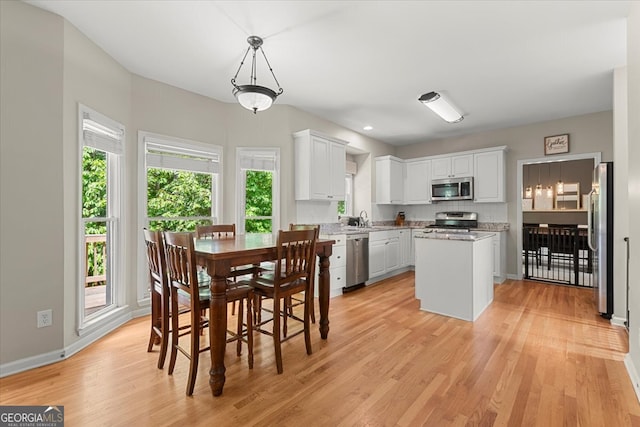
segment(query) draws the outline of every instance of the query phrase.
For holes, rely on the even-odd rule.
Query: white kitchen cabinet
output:
[[[376,167],[375,171],[376,177],[376,204],[402,204],[404,201],[404,160],[391,156],[384,156],[382,157],[377,157],[375,163]]]
[[[415,267],[415,236],[419,233],[423,233],[423,229],[411,229],[410,253],[410,265],[414,265]]]
[[[344,199],[345,195],[345,186],[344,182],[346,171],[346,148],[347,142],[327,136],[312,130],[306,130],[294,133],[295,159],[295,200],[336,201]]]
[[[369,232],[369,277],[370,279],[392,271],[400,267],[400,235],[399,230],[387,230],[383,231]]]
[[[497,283],[503,283],[506,279],[506,232],[495,232],[493,239],[494,264],[493,271],[494,281]]]
[[[334,297],[342,294],[342,290],[345,286],[346,282],[346,235],[342,234],[336,235],[320,235],[320,239],[327,239],[334,240],[335,242],[332,248],[332,254],[329,260],[330,264],[329,272],[330,276],[330,297]],[[319,277],[316,277],[315,296],[318,297],[318,289]],[[319,274],[320,269],[319,265],[316,265],[316,274]]]
[[[432,158],[431,163],[431,179],[442,179],[458,177],[470,177],[474,175],[474,158],[473,154],[464,154],[462,155]]]
[[[410,229],[400,229],[399,232],[400,261],[400,267],[404,267],[412,264],[412,250],[411,243],[412,235]]]
[[[405,204],[431,204],[431,160],[419,159],[421,160],[414,160],[406,161],[405,165],[406,173],[405,186],[404,184],[405,191],[404,200]]]
[[[474,159],[474,201],[480,203],[501,202],[505,202],[505,154],[504,150],[480,152],[473,155]]]

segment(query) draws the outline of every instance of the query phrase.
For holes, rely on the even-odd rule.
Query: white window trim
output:
[[[78,108],[78,190],[78,205],[80,209],[79,218],[76,228],[78,232],[78,267],[76,287],[77,297],[76,319],[78,336],[83,336],[97,329],[118,315],[126,303],[125,295],[126,291],[123,281],[124,256],[123,237],[123,173],[125,169],[124,147],[126,143],[126,136],[125,127],[118,122],[84,105],[79,103]],[[83,255],[85,242],[83,230],[86,222],[82,215],[83,200],[82,195],[82,159],[84,146],[90,146],[105,151],[110,152],[109,156],[118,156],[116,162],[109,161],[107,174],[110,179],[107,190],[109,203],[109,209],[106,220],[115,221],[114,229],[112,233],[113,242],[108,246],[107,250],[117,248],[117,253],[110,253],[109,270],[108,274],[113,294],[113,304],[106,308],[97,312],[85,319],[84,312],[85,308],[84,289],[86,265]],[[86,134],[83,128],[83,119],[88,118],[99,125],[95,129],[93,135]],[[112,135],[121,139],[119,144],[109,137],[109,130],[114,131]],[[103,137],[99,134],[104,131]]]
[[[244,171],[247,167],[246,164],[243,170],[242,159],[248,157],[256,157],[255,169],[249,168],[255,170],[270,170],[269,165],[269,161],[264,162],[259,159],[263,157],[269,158],[275,156],[275,163],[271,165],[274,169],[272,183],[273,192],[272,197],[272,232],[277,232],[280,228],[280,148],[276,147],[237,147],[236,150],[236,216],[236,229],[239,235],[245,233],[245,180]],[[263,168],[259,165],[266,166]],[[263,217],[267,219],[270,217]]]
[[[214,208],[212,216],[219,220],[222,214],[220,206],[223,202],[223,147],[219,145],[209,144],[202,142],[144,131],[138,131],[138,228],[139,238],[136,239],[137,243],[137,302],[139,307],[150,306],[148,270],[147,261],[142,236],[142,228],[148,227],[146,174],[148,165],[146,151],[147,142],[169,146],[178,147],[177,152],[189,151],[206,154],[212,154],[218,157],[218,166],[216,171],[203,164],[201,172],[218,174],[218,178],[215,183],[214,191],[217,202],[213,204]],[[176,169],[181,169],[180,161],[169,165]]]

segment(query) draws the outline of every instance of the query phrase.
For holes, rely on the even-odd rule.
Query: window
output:
[[[173,137],[164,136],[140,131],[138,135],[139,157],[139,193],[138,204],[140,229],[144,227],[155,230],[194,231],[197,224],[212,224],[219,223],[220,202],[222,197],[221,193],[222,147]],[[144,304],[149,297],[146,261],[141,230],[138,242],[138,282],[137,295],[139,304]]]
[[[122,248],[121,243],[121,162],[125,133],[124,126],[80,104],[79,109],[79,139],[81,143],[81,211],[80,237],[81,271],[79,275],[78,302],[79,331],[102,318],[103,315],[118,307]]]
[[[280,229],[279,220],[279,148],[263,149],[237,148],[237,168],[238,174],[237,179],[239,190],[236,230],[239,234],[250,233],[271,233]]]
[[[351,216],[353,213],[353,174],[347,174],[345,178],[345,199],[338,202],[338,215]]]
[[[194,231],[196,225],[217,223],[219,207],[220,161],[222,150],[218,147],[141,132],[146,162],[145,173],[146,203],[144,208],[146,213],[146,226],[154,230]]]

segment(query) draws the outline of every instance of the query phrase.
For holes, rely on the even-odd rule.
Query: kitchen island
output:
[[[493,300],[493,233],[485,232],[451,233],[433,232],[415,236],[415,294],[420,303],[420,309],[435,313],[470,321],[475,321]]]

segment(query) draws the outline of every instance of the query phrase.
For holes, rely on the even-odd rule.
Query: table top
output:
[[[256,254],[263,253],[268,253],[276,249],[278,235],[270,233],[249,233],[251,234],[238,235],[234,237],[217,239],[196,239],[195,244],[195,252],[200,255],[205,255],[209,258],[218,259],[231,259],[239,254],[250,252]],[[319,239],[316,244],[320,246],[331,245],[336,241],[327,239]]]

